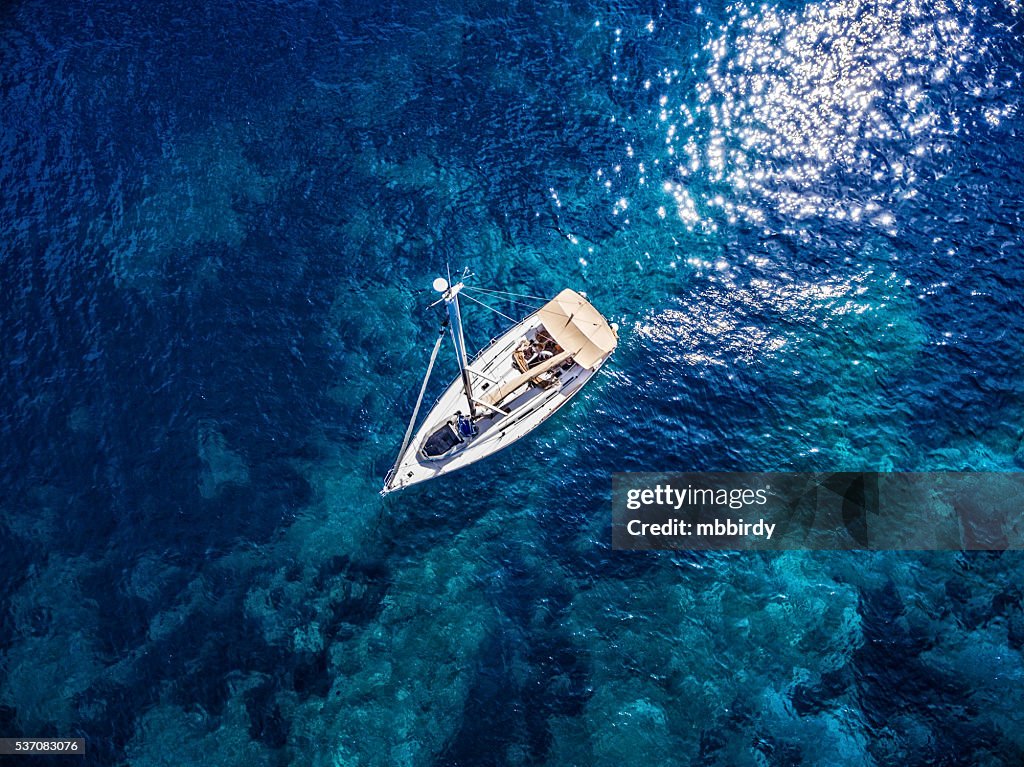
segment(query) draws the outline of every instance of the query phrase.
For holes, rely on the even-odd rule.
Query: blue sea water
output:
[[[0,9],[0,649],[0,736],[85,736],[84,765],[1007,765],[1024,763],[1024,562],[1019,553],[648,554],[610,551],[610,473],[625,470],[1020,470],[1024,465],[1024,113],[1024,16],[1016,0],[744,2],[160,2],[11,0]],[[448,265],[471,268],[477,285],[541,296],[577,287],[621,327],[619,350],[597,379],[542,429],[489,461],[383,500],[376,495],[404,432],[437,325],[429,284]],[[470,346],[480,346],[500,328],[494,315],[466,308]],[[455,374],[447,359],[432,394]]]

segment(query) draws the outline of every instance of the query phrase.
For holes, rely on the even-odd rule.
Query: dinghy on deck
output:
[[[561,407],[591,379],[617,347],[617,332],[584,296],[567,288],[493,341],[470,362],[465,353],[459,297],[463,290],[470,290],[461,282],[452,286],[441,277],[433,285],[442,295],[448,315],[435,344],[417,403],[397,459],[385,480],[382,495],[440,476],[485,458],[528,434]],[[461,375],[448,386],[415,432],[414,428],[429,377],[446,331],[451,334]]]

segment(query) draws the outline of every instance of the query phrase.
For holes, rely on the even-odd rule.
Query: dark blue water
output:
[[[1024,134],[1024,20],[1018,3],[823,2],[774,4],[532,3],[12,2],[0,9],[0,477],[0,736],[85,736],[90,764],[304,765],[635,764],[736,765],[996,765],[1024,763],[1024,562],[1018,554],[654,555],[610,551],[610,472],[621,470],[1020,470],[1024,465]],[[595,382],[541,430],[490,461],[382,501],[376,494],[402,436],[436,326],[429,284],[449,263],[474,270],[477,285],[541,296],[576,287],[621,326],[619,351]],[[467,308],[471,347],[498,331],[495,316]],[[446,358],[433,393],[454,373]]]

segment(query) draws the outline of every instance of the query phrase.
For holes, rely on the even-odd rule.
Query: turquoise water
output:
[[[0,252],[3,484],[0,496],[0,736],[85,736],[88,764],[1004,765],[1024,762],[1024,605],[1019,554],[660,554],[610,551],[612,471],[733,470],[1022,470],[1024,462],[1021,14],[1017,2],[593,3],[373,4],[274,2],[53,4],[16,0],[0,10]],[[405,430],[438,321],[429,284],[447,265],[471,268],[479,286],[545,296],[573,286],[620,326],[620,348],[596,380],[544,427],[487,462],[383,500],[376,495]],[[480,347],[502,327],[493,314],[466,308],[468,345]],[[445,357],[431,397],[456,374]]]

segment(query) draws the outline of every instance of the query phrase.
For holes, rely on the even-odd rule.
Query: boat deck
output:
[[[552,372],[555,382],[547,388],[531,383],[520,387],[494,405],[507,412],[502,414],[477,405],[477,417],[473,421],[477,434],[466,438],[450,451],[436,458],[428,458],[422,452],[423,445],[437,430],[456,423],[458,413],[468,414],[469,409],[460,378],[453,381],[437,401],[415,435],[385,491],[390,492],[443,474],[474,462],[516,441],[549,417],[570,399],[599,368],[585,369],[570,358]],[[496,339],[476,356],[468,367],[475,400],[485,399],[488,392],[521,376],[522,372],[516,365],[513,354],[522,339],[533,340],[543,326],[536,314],[531,316]]]

